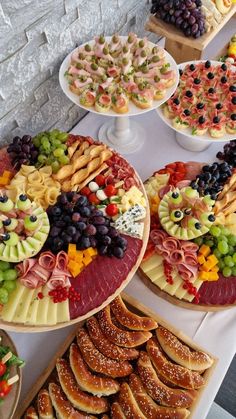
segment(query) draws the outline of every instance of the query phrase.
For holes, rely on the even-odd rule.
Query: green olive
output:
[[[92,63],[91,66],[92,70],[97,70],[98,69],[98,65],[96,63]]]
[[[125,82],[129,82],[129,76],[125,75],[124,74],[123,79]]]
[[[82,69],[83,67],[81,63],[77,63],[76,66],[77,69]]]
[[[101,35],[99,38],[99,42],[100,44],[104,44],[105,43],[105,39],[104,36]]]
[[[144,90],[145,86],[144,83],[139,83],[138,86],[139,91],[140,90]]]
[[[85,57],[83,53],[79,53],[79,59],[83,60]]]
[[[158,50],[158,48],[157,47],[153,47],[152,52],[153,54],[157,54]]]
[[[154,80],[155,82],[159,82],[160,80],[160,78],[156,75],[155,77],[154,75]]]
[[[145,44],[144,45],[144,40],[140,40],[139,43],[139,47],[142,48],[143,48]]]
[[[128,60],[127,58],[123,58],[122,61],[123,64],[126,65],[127,65],[129,61]]]
[[[134,36],[130,35],[128,37],[128,43],[132,43],[134,38],[132,37]]]
[[[86,44],[85,47],[85,51],[90,52],[91,50],[91,46],[88,44]]]
[[[159,61],[161,59],[157,56],[159,55],[154,55],[152,58],[152,62],[155,63]]]
[[[117,95],[118,94],[121,94],[123,91],[121,87],[118,87],[116,90]]]
[[[123,52],[126,53],[128,53],[129,50],[127,46],[124,46],[123,48]]]
[[[84,82],[87,80],[87,76],[81,76],[80,79],[83,83]]]
[[[108,79],[107,78],[106,74],[103,74],[102,77],[101,77],[103,82],[104,82]]]
[[[112,42],[116,44],[117,43],[119,42],[119,37],[117,35],[113,35],[112,40]]]
[[[105,55],[109,54],[109,49],[106,47],[103,48],[103,52]]]
[[[146,66],[142,66],[141,70],[144,74],[148,73],[148,70],[149,72],[148,66],[144,65]]]
[[[141,53],[141,57],[146,57],[147,55],[145,50],[142,50]]]

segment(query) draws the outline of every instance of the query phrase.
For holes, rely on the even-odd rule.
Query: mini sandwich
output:
[[[96,97],[95,106],[96,111],[102,113],[109,111],[111,107],[112,102],[111,101],[111,95],[105,93],[101,93],[103,94],[100,94]]]
[[[112,107],[114,111],[121,114],[129,112],[128,111],[128,105],[129,101],[124,92],[123,89],[119,88],[118,87],[112,96],[111,101],[112,99]]]
[[[183,120],[178,116],[172,120],[173,127],[178,130],[183,130],[189,127],[189,123],[188,122]]]
[[[226,123],[226,132],[230,134],[236,134],[236,113],[235,113],[231,115],[230,120],[230,121]]]
[[[93,88],[90,88],[83,91],[80,97],[80,102],[82,106],[89,107],[93,107],[95,103],[96,99],[96,93]]]
[[[134,104],[138,107],[142,109],[146,109],[151,107],[153,102],[153,93],[152,89],[147,87],[145,83],[143,83],[138,85],[138,90],[136,90],[133,92],[132,93],[131,98]]]

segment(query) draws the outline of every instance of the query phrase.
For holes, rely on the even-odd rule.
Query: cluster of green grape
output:
[[[0,304],[5,304],[7,303],[9,298],[9,294],[16,288],[16,281],[18,274],[16,269],[12,267],[12,266],[9,262],[1,261],[0,262]]]
[[[69,163],[69,158],[67,154],[67,146],[65,143],[68,138],[68,133],[64,132],[55,129],[50,132],[42,132],[36,135],[33,139],[33,143],[35,147],[39,150],[39,154],[37,160],[36,167],[40,167],[43,165],[51,165],[53,173],[57,173],[60,167],[65,165]]]
[[[213,253],[218,259],[219,270],[225,277],[236,276],[236,235],[232,234],[229,229],[220,225],[212,225],[208,234],[194,240],[199,245],[204,244],[210,247]]]

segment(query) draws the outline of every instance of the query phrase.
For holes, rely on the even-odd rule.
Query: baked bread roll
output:
[[[149,357],[146,352],[140,352],[140,356],[137,363],[138,371],[139,375],[146,390],[149,395],[156,401],[164,406],[175,407],[187,408],[191,406],[196,396],[197,392],[193,390],[186,390],[170,388],[160,381],[157,375]]]
[[[128,361],[124,361],[120,362],[109,358],[105,356],[97,350],[84,328],[81,328],[77,333],[77,341],[79,348],[86,363],[88,364],[89,368],[98,373],[102,373],[103,374],[114,378],[119,377],[123,377],[129,375],[133,370],[131,366]]]
[[[86,325],[91,339],[93,343],[100,352],[107,357],[121,361],[126,360],[130,360],[135,359],[139,356],[139,351],[133,348],[124,348],[117,345],[108,340],[104,333],[102,331],[96,318],[92,317],[86,321]]]
[[[153,318],[147,317],[142,317],[135,314],[129,310],[127,308],[122,299],[120,295],[114,299],[110,304],[111,309],[114,315],[119,322],[120,323],[124,326],[132,330],[136,330],[147,331],[157,328],[157,322],[152,319]]]
[[[52,405],[50,397],[48,391],[45,389],[41,389],[38,394],[37,401],[37,406],[39,417],[39,419],[54,419],[54,417]]]
[[[150,332],[142,331],[129,331],[120,329],[116,326],[112,322],[110,310],[110,306],[109,305],[106,307],[97,314],[98,321],[101,328],[103,332],[108,339],[115,344],[119,346],[123,346],[131,348],[141,345],[147,341],[152,335]]]
[[[118,398],[118,401],[121,406],[121,407],[124,412],[127,419],[146,419],[146,417],[142,412],[139,407],[137,402],[128,384],[126,383],[122,383]]]
[[[34,407],[32,406],[30,406],[25,413],[24,418],[25,419],[39,419],[38,415]]]
[[[173,384],[187,389],[195,389],[203,387],[205,385],[205,381],[203,377],[197,372],[192,371],[182,366],[173,363],[168,360],[163,353],[156,339],[152,338],[147,342],[146,349],[151,360],[158,374],[162,376]]]
[[[120,387],[118,382],[111,378],[107,377],[102,377],[98,375],[91,373],[83,359],[80,352],[78,347],[76,344],[72,343],[70,347],[70,352],[69,357],[70,361],[70,365],[73,372],[76,380],[80,388],[83,390],[98,396],[107,396],[118,392]]]
[[[134,396],[141,410],[145,416],[149,419],[154,419],[158,418],[167,419],[185,419],[189,416],[190,412],[186,409],[182,408],[177,409],[169,407],[160,406],[154,402],[152,398],[148,395],[143,386],[140,378],[135,374],[131,374],[129,378],[129,385]]]
[[[203,352],[199,351],[190,350],[190,348],[182,343],[177,337],[168,330],[163,327],[157,327],[156,334],[159,342],[161,346],[164,351],[172,360],[181,365],[192,370],[199,371],[203,371],[208,368],[213,364],[213,360],[210,356]]]
[[[118,402],[114,402],[111,407],[111,418],[114,419],[126,419],[126,417],[121,407]]]
[[[95,417],[88,414],[85,414],[74,409],[70,402],[67,400],[60,386],[54,383],[50,383],[49,386],[49,392],[53,407],[54,407],[57,417],[61,419],[96,419]]]
[[[56,364],[57,371],[59,380],[63,391],[68,399],[74,407],[88,413],[100,414],[105,412],[109,409],[109,405],[106,399],[101,397],[94,396],[84,392],[80,389],[75,379],[72,371],[67,361],[63,359],[59,359]]]

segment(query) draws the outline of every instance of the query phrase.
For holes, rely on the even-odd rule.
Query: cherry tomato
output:
[[[6,380],[2,380],[1,382],[0,380],[0,396],[1,398],[7,396],[7,395],[10,391],[12,386],[8,384]]]
[[[0,361],[0,376],[4,375],[6,371],[6,365]]]
[[[90,195],[88,197],[89,202],[96,205],[100,204],[101,201],[97,198],[96,193],[90,193]]]
[[[88,197],[89,196],[91,192],[89,188],[90,187],[85,186],[87,187],[82,188],[80,192],[80,194],[81,194]]]
[[[113,203],[109,204],[108,204],[106,208],[106,212],[109,216],[113,217],[111,216],[114,216],[118,214],[118,208],[116,204],[111,204]]]
[[[113,186],[115,185],[110,185],[112,184],[108,185],[107,185],[104,190],[104,191],[108,198],[109,197],[116,195],[117,191],[117,189]]]
[[[104,176],[100,174],[96,176],[95,180],[98,185],[101,186],[105,185],[105,176]]]

